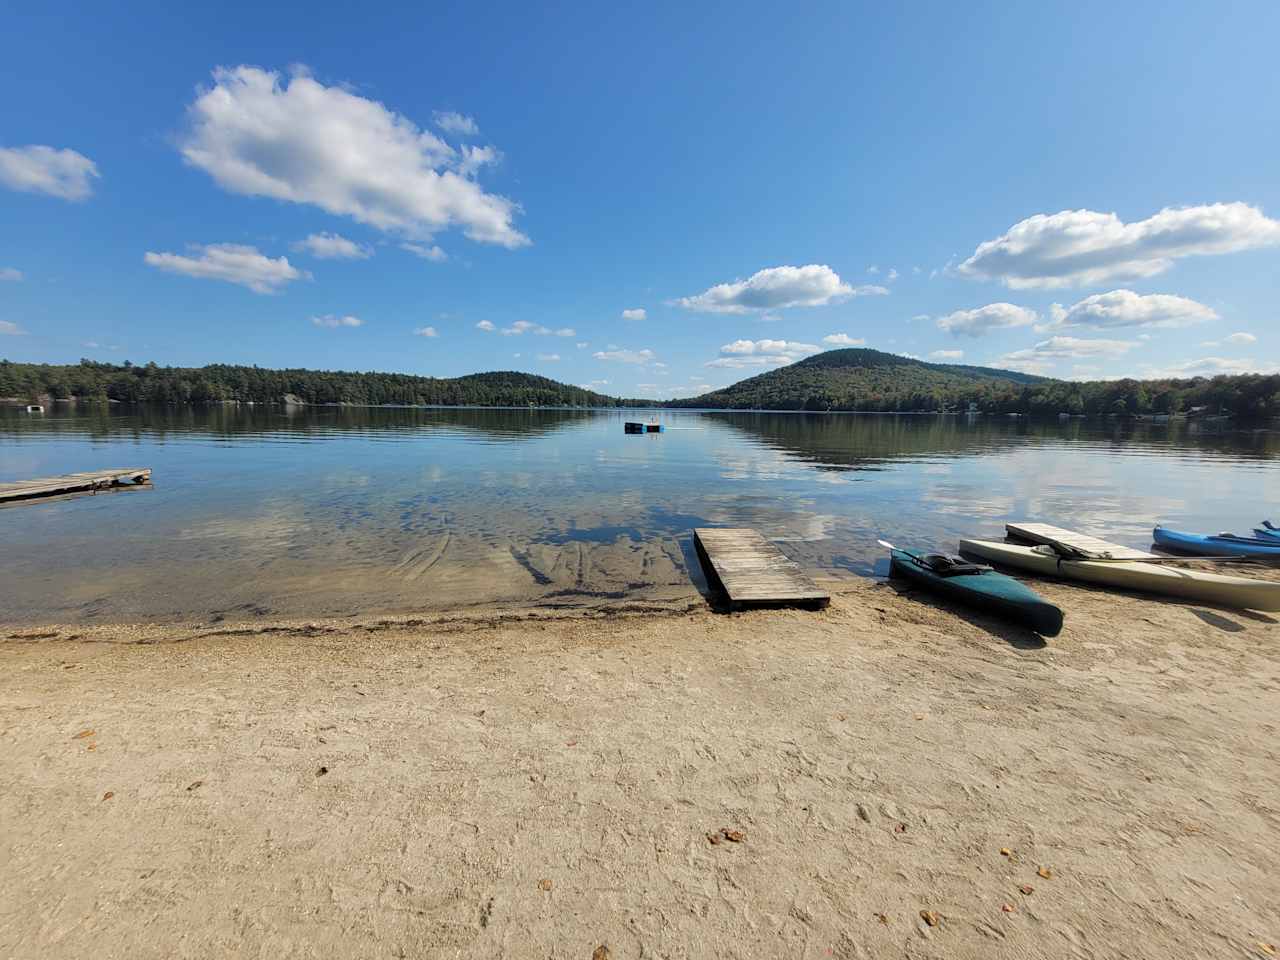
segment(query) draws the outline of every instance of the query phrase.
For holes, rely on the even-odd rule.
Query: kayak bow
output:
[[[1137,560],[1126,562],[1107,562],[1095,560],[1074,560],[1041,552],[1034,547],[999,541],[964,540],[960,544],[960,554],[1007,567],[1109,587],[1169,595],[1182,600],[1238,608],[1271,611],[1280,610],[1280,582],[1230,575],[1209,571],[1179,568]]]
[[[1055,637],[1061,630],[1064,618],[1061,610],[1018,581],[985,566],[967,563],[936,555],[927,555],[911,550],[891,549],[890,576],[898,576],[950,599],[1022,624],[1047,637]]]
[[[1242,537],[1231,534],[1204,535],[1166,529],[1158,526],[1153,531],[1153,541],[1158,546],[1188,553],[1212,556],[1237,556],[1243,559],[1280,559],[1280,540],[1269,538],[1259,538]]]

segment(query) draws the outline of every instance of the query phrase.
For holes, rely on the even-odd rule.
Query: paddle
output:
[[[878,545],[883,547],[892,551],[899,549],[890,543],[882,539],[877,540]]]
[[[1032,547],[1033,552],[1067,561],[1097,563],[1115,562],[1120,563],[1184,563],[1205,561],[1210,562],[1256,562],[1273,565],[1277,559],[1267,554],[1248,554],[1236,556],[1143,557],[1098,557],[1086,555],[1076,555],[1064,554],[1047,543]]]

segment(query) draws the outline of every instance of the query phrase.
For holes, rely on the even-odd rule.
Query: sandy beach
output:
[[[838,580],[829,610],[714,614],[699,597],[658,606],[611,604],[588,610],[279,623],[0,629],[0,860],[0,957],[647,957],[1267,957],[1280,945],[1280,763],[1277,758],[1280,640],[1273,617],[1214,610],[1051,583],[1037,585],[1068,611],[1067,629],[1051,642],[874,581]]]

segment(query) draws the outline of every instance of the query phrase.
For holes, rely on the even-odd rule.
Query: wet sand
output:
[[[16,957],[593,957],[741,957],[1265,957],[1280,940],[1280,763],[1277,756],[1280,633],[1272,617],[1187,606],[1050,583],[1038,586],[1069,611],[1065,633],[1046,644],[1025,633],[872,581],[837,581],[829,610],[713,614],[697,596],[579,609],[282,623],[0,628],[0,955]]]

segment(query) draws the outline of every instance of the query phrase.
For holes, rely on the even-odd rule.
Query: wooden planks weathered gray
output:
[[[755,530],[748,528],[695,528],[694,536],[699,555],[713,582],[718,581],[733,606],[790,604],[819,607],[829,603],[829,594],[819,588],[801,569],[799,565],[789,559],[772,543]]]
[[[1025,522],[1006,524],[1006,531],[1011,539],[1038,544],[1061,546],[1100,558],[1111,557],[1117,559],[1147,560],[1153,558],[1154,554],[1110,542],[1048,524]]]
[[[150,482],[151,468],[132,468],[85,472],[66,475],[0,484],[0,503],[58,496],[72,493],[87,492],[127,484],[140,484]]]

